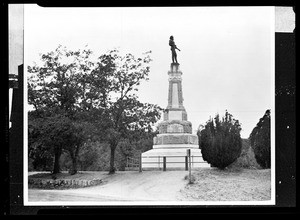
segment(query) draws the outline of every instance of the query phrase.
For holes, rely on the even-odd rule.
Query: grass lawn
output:
[[[192,173],[195,180],[192,184],[187,184],[181,191],[183,198],[187,200],[198,201],[256,201],[271,200],[271,169],[230,169],[220,170],[216,168],[212,168],[210,169],[200,169]]]

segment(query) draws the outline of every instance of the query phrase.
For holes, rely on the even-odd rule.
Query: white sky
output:
[[[150,71],[150,80],[142,84],[138,94],[141,101],[160,105],[164,109],[167,105],[168,91],[168,72],[171,61],[171,52],[168,43],[170,35],[174,36],[175,43],[181,50],[178,54],[178,59],[183,76],[182,84],[183,88],[184,105],[188,115],[188,120],[192,122],[194,131],[202,124],[217,113],[224,115],[226,108],[242,125],[241,137],[247,138],[258,121],[268,108],[274,110],[274,64],[274,7],[189,7],[113,8],[44,8],[34,5],[25,5],[24,17],[25,29],[24,34],[25,64],[30,65],[39,60],[39,54],[52,51],[60,44],[64,45],[71,49],[80,49],[87,45],[98,56],[110,49],[118,48],[123,53],[131,53],[139,57],[143,52],[151,50],[152,61]]]

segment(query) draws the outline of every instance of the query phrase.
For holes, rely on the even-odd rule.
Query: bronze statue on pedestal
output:
[[[180,51],[180,49],[175,45],[174,38],[173,36],[170,36],[169,42],[169,46],[171,46],[172,58],[172,62],[175,63],[179,64],[177,60],[177,56],[176,49]]]

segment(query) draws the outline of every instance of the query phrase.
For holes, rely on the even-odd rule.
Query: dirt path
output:
[[[180,190],[183,189],[186,183],[183,176],[187,175],[187,171],[169,171],[165,172],[159,171],[147,171],[140,173],[136,171],[120,172],[106,177],[103,184],[97,186],[77,189],[59,190],[51,190],[29,189],[29,201],[96,201],[154,201],[175,201],[180,199]]]

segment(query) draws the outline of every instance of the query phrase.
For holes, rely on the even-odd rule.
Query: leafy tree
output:
[[[93,63],[89,61],[90,56],[92,52],[90,50],[76,51],[67,50],[65,47],[59,46],[56,50],[42,55],[41,56],[42,66],[35,65],[33,66],[28,66],[28,72],[30,73],[28,81],[28,100],[29,104],[33,105],[36,111],[41,114],[42,113],[49,115],[56,113],[65,115],[71,117],[83,104],[88,102],[86,94],[90,88],[84,85],[88,82],[87,76],[91,70]]]
[[[135,58],[132,54],[128,54],[121,56],[117,50],[112,50],[105,54],[100,56],[96,61],[91,61],[91,51],[87,49],[74,51],[68,50],[60,45],[56,50],[41,56],[42,60],[42,65],[29,66],[27,71],[31,74],[28,80],[28,97],[29,103],[35,107],[35,117],[43,119],[61,116],[71,120],[68,125],[56,123],[60,126],[64,126],[77,131],[77,136],[72,136],[65,131],[60,134],[68,135],[70,141],[60,147],[58,146],[59,140],[56,144],[52,145],[55,157],[55,163],[54,170],[59,171],[59,157],[63,149],[68,150],[73,161],[73,170],[76,166],[76,162],[79,152],[79,146],[84,145],[84,139],[90,138],[108,144],[111,150],[110,157],[110,173],[114,173],[114,159],[115,151],[120,141],[125,138],[137,136],[136,134],[145,132],[152,131],[152,126],[160,117],[160,107],[156,105],[138,102],[138,97],[136,93],[141,82],[148,80],[150,56],[147,52],[143,58]],[[89,125],[90,137],[83,134],[87,127],[83,128],[77,125],[85,122]],[[50,120],[48,126],[52,127],[55,131],[60,131],[60,128],[53,125]],[[50,143],[48,138],[42,141]]]
[[[110,148],[110,168],[109,173],[114,173],[115,169],[114,165],[115,159],[115,151],[120,141],[127,139],[136,139],[141,133],[145,132],[152,131],[152,126],[156,121],[160,119],[160,110],[162,110],[159,106],[147,103],[141,103],[138,99],[137,93],[138,88],[142,81],[148,81],[149,67],[148,65],[151,60],[147,52],[143,58],[136,58],[131,54],[127,54],[124,56],[120,56],[116,50],[111,50],[108,54],[104,55],[105,59],[104,64],[103,61],[99,62],[99,66],[110,63],[109,68],[105,70],[111,74],[106,74],[106,78],[108,89],[102,91],[102,107],[94,111],[94,112],[97,117],[91,117],[95,123],[98,123],[99,135],[100,139],[108,144]],[[96,71],[101,70],[101,67]]]
[[[233,119],[232,115],[226,111],[224,116],[221,121],[218,113],[214,119],[210,119],[206,124],[202,130],[198,132],[200,144],[201,151],[203,156],[203,159],[209,163],[213,166],[221,169],[225,168],[236,160],[240,156],[242,145],[240,134],[241,128],[238,120]]]
[[[89,134],[88,133],[91,126],[91,125],[85,122],[79,122],[81,123],[69,121],[69,126],[68,133],[65,134],[65,139],[69,141],[67,145],[65,145],[64,149],[68,151],[71,159],[72,161],[72,168],[70,172],[72,174],[76,174],[77,172],[77,167],[79,154],[80,150],[89,138]]]
[[[82,125],[76,124],[68,118],[64,116],[57,115],[49,117],[45,117],[42,119],[31,120],[30,124],[29,133],[29,152],[30,156],[36,160],[33,162],[37,163],[39,159],[49,159],[49,155],[53,155],[54,159],[53,173],[55,174],[60,172],[60,165],[59,163],[60,157],[63,151],[64,150],[68,151],[72,160],[72,167],[71,174],[75,174],[77,171],[77,162],[79,150],[83,144],[86,138],[85,138],[83,130]],[[33,127],[34,122],[36,126]],[[36,137],[36,140],[33,139]]]
[[[52,169],[53,161],[53,154],[51,153],[51,149],[47,146],[44,145],[41,137],[42,131],[41,127],[42,128],[41,124],[43,123],[43,120],[40,120],[36,119],[36,120],[32,119],[31,114],[29,114],[28,127],[28,155],[32,160],[33,169],[36,170],[50,170]]]
[[[101,168],[96,166],[99,159],[101,159],[101,156],[103,156],[99,154],[99,148],[100,143],[98,142],[89,141],[85,143],[84,143],[78,156],[79,157],[78,160],[79,166],[81,170],[101,170]]]
[[[99,141],[108,143],[110,150],[110,173],[114,173],[115,169],[114,165],[115,159],[115,151],[120,141],[128,138],[132,140],[137,138],[142,132],[152,131],[152,126],[156,121],[160,119],[160,110],[162,110],[159,106],[140,102],[137,95],[138,88],[142,81],[147,81],[150,69],[148,64],[151,60],[148,51],[143,58],[135,58],[132,54],[128,54],[121,56],[117,50],[112,50],[100,57],[95,65],[95,69],[92,71],[93,77],[97,79],[97,86],[94,88],[101,88],[98,102],[92,101],[90,106],[88,114],[86,118],[92,120],[94,124],[97,124]]]
[[[270,110],[267,110],[264,115],[259,121],[256,126],[252,131],[249,138],[251,145],[254,150],[255,157],[259,165],[263,168],[270,168],[271,166],[271,155],[270,151],[271,146],[270,139]]]
[[[66,47],[58,46],[58,48],[54,51],[41,55],[41,65],[28,66],[28,71],[29,75],[28,82],[28,100],[29,104],[33,105],[35,109],[31,114],[29,121],[38,121],[40,126],[36,127],[40,134],[37,143],[40,143],[39,146],[44,146],[43,150],[52,152],[54,156],[54,163],[53,172],[56,173],[60,171],[59,163],[59,159],[64,149],[67,149],[74,163],[78,149],[78,140],[83,141],[75,127],[74,120],[77,113],[86,108],[88,102],[88,98],[92,99],[96,97],[86,97],[85,95],[91,88],[85,85],[90,81],[87,76],[91,71],[93,64],[90,60],[91,51],[87,49],[74,51],[67,50]],[[68,129],[74,130],[73,136],[69,133]],[[73,173],[77,171],[73,168]],[[75,137],[75,134],[80,136]],[[73,152],[72,148],[75,148]]]

